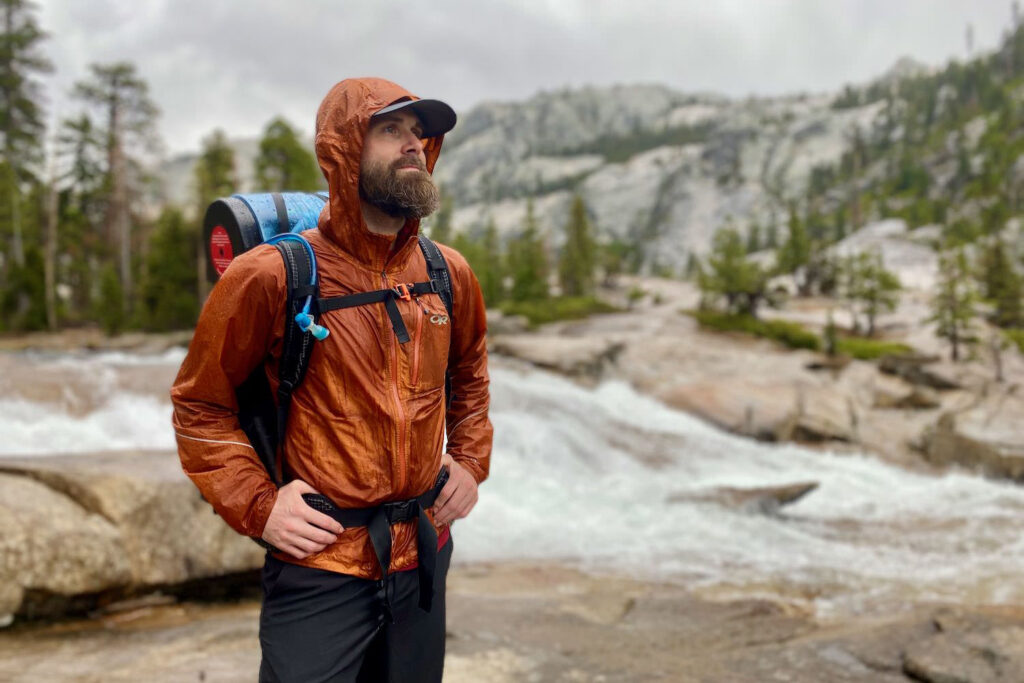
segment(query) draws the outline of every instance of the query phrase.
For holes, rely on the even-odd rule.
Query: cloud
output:
[[[380,75],[401,83],[418,94],[446,99],[462,112],[483,100],[520,100],[540,90],[587,84],[662,83],[686,91],[715,91],[738,96],[813,90],[837,90],[844,82],[868,80],[905,54],[935,64],[964,51],[964,29],[973,21],[977,45],[992,47],[1009,19],[1009,3],[956,0],[787,0],[759,1],[549,0],[442,0],[414,5],[396,0],[296,0],[287,4],[269,0],[44,0],[40,20],[53,37],[46,47],[59,71],[49,80],[52,103],[66,116],[75,105],[65,97],[73,82],[86,76],[89,62],[134,61],[162,111],[161,131],[169,150],[193,149],[216,126],[235,136],[255,136],[272,117],[280,113],[309,133],[318,101],[334,82],[348,76]]]

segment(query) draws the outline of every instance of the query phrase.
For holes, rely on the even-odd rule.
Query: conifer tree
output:
[[[160,331],[191,328],[195,323],[199,309],[199,302],[194,292],[195,276],[193,239],[195,230],[189,228],[180,210],[173,208],[165,208],[158,219],[147,256],[146,274],[141,287],[142,320],[146,329]]]
[[[202,240],[202,223],[208,206],[217,198],[228,196],[237,191],[238,185],[234,152],[223,130],[217,129],[203,140],[201,153],[194,169],[194,177],[197,201],[197,218],[193,232],[189,239],[195,246],[196,290],[200,302],[205,300],[209,288],[206,276],[206,246]]]
[[[452,217],[454,209],[453,204],[453,198],[449,195],[442,193],[440,205],[439,209],[431,218],[429,235],[431,240],[437,242],[448,245],[452,243]]]
[[[750,225],[748,229],[747,236],[746,249],[748,253],[753,253],[762,249],[762,232],[761,227],[755,219]]]
[[[266,191],[315,191],[321,187],[321,176],[314,155],[301,144],[297,131],[283,118],[278,117],[272,120],[267,126],[260,142],[258,155],[255,162],[256,179],[260,189]]]
[[[806,266],[809,262],[811,249],[810,242],[806,227],[799,217],[795,204],[790,204],[788,227],[788,234],[784,243],[778,248],[777,261],[780,272],[789,273],[795,273]],[[806,290],[805,283],[801,283],[800,288],[803,294]]]
[[[545,245],[539,231],[534,213],[532,198],[528,203],[523,230],[509,245],[508,258],[510,274],[512,278],[511,299],[518,302],[547,299],[549,295],[548,286],[549,269]]]
[[[110,252],[118,255],[122,312],[127,320],[134,298],[132,246],[133,242],[131,209],[138,190],[131,186],[138,181],[139,160],[127,151],[151,148],[155,145],[155,125],[158,109],[149,97],[147,84],[137,73],[133,63],[121,62],[109,64],[94,64],[90,66],[90,79],[76,83],[74,93],[77,98],[102,112],[107,122],[103,132],[106,156],[106,208],[104,222],[107,230],[106,239]],[[113,289],[107,286],[108,293]]]
[[[477,274],[485,301],[488,306],[495,306],[503,301],[505,297],[504,287],[505,273],[496,225],[493,218],[490,218],[484,231],[482,243],[482,269]]]
[[[35,7],[29,0],[0,0],[0,133],[2,137],[2,163],[4,171],[0,193],[0,205],[4,205],[10,232],[0,244],[10,239],[10,251],[3,249],[19,267],[25,264],[25,249],[23,207],[24,183],[37,180],[37,171],[42,159],[45,122],[41,104],[42,92],[36,76],[52,71],[52,65],[40,51],[40,44],[47,36],[39,27],[33,14]]]
[[[748,260],[743,240],[738,231],[732,228],[723,228],[716,232],[711,253],[708,257],[707,267],[698,269],[698,283],[706,298],[720,296],[725,298],[727,311],[731,313],[743,313],[756,317],[759,305],[767,296],[767,273],[755,262]]]
[[[995,308],[992,319],[995,324],[1001,327],[1024,327],[1024,282],[1012,263],[1002,239],[997,237],[986,246],[981,257],[980,277],[984,298],[992,302]]]
[[[865,252],[848,258],[841,267],[846,271],[846,276],[842,278],[844,285],[843,295],[852,302],[853,307],[864,314],[868,322],[867,336],[874,336],[877,318],[880,313],[893,311],[898,304],[901,285],[898,276],[885,268],[879,252],[869,253]]]
[[[64,314],[74,322],[79,322],[90,315],[99,289],[100,253],[105,251],[101,231],[104,210],[102,193],[105,177],[103,165],[104,147],[101,133],[87,114],[83,113],[76,117],[63,121],[57,140],[57,154],[64,172],[61,177],[58,205],[59,241],[58,251],[65,257],[57,261],[61,268],[56,278],[68,286],[71,293],[70,308]]]
[[[596,248],[587,217],[585,204],[578,194],[573,201],[566,229],[566,239],[559,263],[559,278],[563,296],[588,296],[593,294],[594,288],[596,260]]]
[[[932,314],[928,321],[937,323],[937,335],[951,343],[951,359],[957,362],[960,358],[960,348],[968,339],[971,324],[976,315],[977,292],[974,287],[963,247],[940,255],[939,278],[937,289],[931,304]]]

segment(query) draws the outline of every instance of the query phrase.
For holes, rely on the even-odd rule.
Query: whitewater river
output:
[[[960,473],[937,477],[905,472],[869,456],[835,455],[788,445],[768,445],[734,437],[640,395],[623,383],[609,383],[590,390],[544,372],[498,367],[492,369],[492,415],[496,436],[491,473],[472,516],[455,527],[458,560],[553,559],[590,569],[681,582],[708,596],[771,594],[811,603],[820,615],[889,610],[928,600],[962,603],[1024,603],[1024,536],[1021,532],[1024,488]],[[95,355],[6,356],[0,365],[3,397],[0,401],[0,454],[46,454],[132,448],[174,448],[165,389],[184,353],[178,349],[158,356]],[[743,512],[708,502],[670,502],[719,487],[762,487],[805,481],[819,481],[820,488],[775,516]]]

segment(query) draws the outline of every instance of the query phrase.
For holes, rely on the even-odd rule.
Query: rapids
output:
[[[939,477],[905,471],[866,455],[841,455],[789,445],[765,444],[730,435],[641,395],[624,383],[607,383],[591,390],[549,373],[512,367],[497,361],[492,368],[492,417],[496,434],[491,473],[472,516],[454,526],[458,562],[521,560],[560,561],[599,571],[681,582],[706,596],[777,595],[812,605],[820,615],[887,611],[927,600],[961,604],[1024,602],[1024,540],[1019,521],[1024,510],[1024,489],[959,471]],[[0,455],[33,455],[139,448],[174,449],[166,389],[184,353],[178,349],[156,357],[118,354],[9,355],[2,358],[3,394],[0,403]],[[820,482],[819,489],[775,515],[753,514],[707,502],[670,502],[669,498],[719,487],[762,487],[810,480]]]

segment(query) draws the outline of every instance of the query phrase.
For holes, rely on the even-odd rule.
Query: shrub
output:
[[[837,341],[837,352],[862,360],[874,360],[886,355],[894,355],[910,353],[914,350],[905,344],[860,337],[840,337]]]
[[[764,321],[745,314],[731,314],[714,311],[686,311],[687,314],[695,318],[702,327],[722,331],[740,332],[759,337],[770,339],[790,348],[800,348],[819,351],[821,346],[818,336],[796,323],[779,320]]]
[[[1024,353],[1024,329],[1007,329],[1003,331],[1007,339],[1014,343],[1021,352]]]
[[[562,320],[582,319],[594,314],[618,312],[618,308],[593,297],[559,297],[536,301],[508,301],[501,304],[500,309],[504,315],[520,315],[527,318],[529,326],[533,328],[541,324]]]

